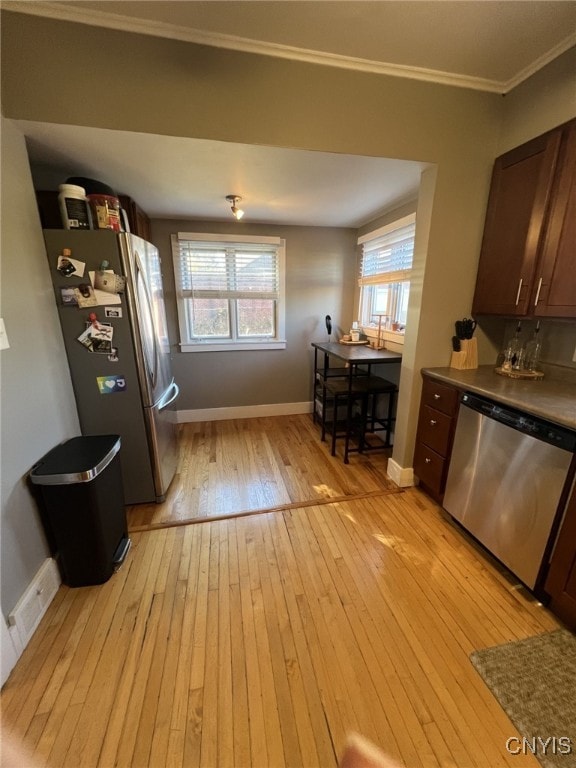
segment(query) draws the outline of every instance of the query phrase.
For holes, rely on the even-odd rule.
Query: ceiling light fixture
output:
[[[234,195],[227,195],[226,199],[231,205],[231,210],[236,219],[239,220],[244,216],[244,211],[236,206],[242,199],[240,196]]]

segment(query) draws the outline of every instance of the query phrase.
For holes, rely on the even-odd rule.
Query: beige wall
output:
[[[399,400],[397,432],[407,432],[406,444],[394,452],[399,465],[411,465],[413,437],[409,424],[419,399],[419,370],[423,365],[446,364],[454,319],[469,313],[490,174],[500,128],[501,96],[398,78],[349,71],[116,32],[6,12],[3,22],[3,98],[8,117],[290,147],[425,161],[439,165],[432,201],[426,202],[432,212],[424,281],[428,319],[421,329],[414,327],[413,355],[403,369],[405,392]]]
[[[2,613],[6,616],[11,611],[45,558],[49,556],[37,509],[28,487],[27,477],[34,464],[48,451],[65,439],[80,434],[67,362],[64,350],[30,173],[24,138],[11,121],[2,118],[1,137],[2,229],[1,248],[2,254],[1,313],[5,322],[10,348],[0,352],[1,376],[2,455],[0,536],[1,540],[1,559]]]
[[[502,142],[506,100],[499,95],[368,73],[361,73],[72,24],[20,14],[3,13],[2,88],[5,111],[8,117],[136,131],[423,161],[436,165],[428,174],[418,204],[427,217],[426,233],[419,234],[421,254],[421,303],[409,330],[411,336],[403,365],[397,429],[404,437],[395,445],[394,458],[402,466],[411,466],[414,437],[414,414],[418,407],[421,367],[448,363],[454,320],[470,311],[492,162]],[[557,102],[549,84],[535,90],[535,98],[547,98],[541,127],[552,127],[561,109],[552,109],[549,101]],[[480,331],[481,362],[492,362],[496,349],[493,337]],[[531,84],[526,84],[513,117],[518,126],[532,95]],[[549,78],[553,81],[560,75],[551,68]]]
[[[13,13],[2,12],[3,103],[7,117],[249,143],[439,162],[463,153],[485,159],[493,156],[501,110],[501,96],[375,74],[356,72],[226,50]]]
[[[576,48],[575,46],[504,97],[503,102],[504,108],[502,130],[498,145],[498,154],[501,154],[548,130],[569,120],[576,116]]]
[[[178,410],[192,410],[225,407],[310,402],[312,398],[313,341],[327,341],[324,317],[329,313],[334,321],[333,340],[340,329],[349,327],[352,319],[353,294],[350,288],[354,283],[356,230],[340,228],[263,226],[246,223],[220,223],[191,220],[166,220],[154,219],[152,227],[152,238],[161,253],[168,310],[169,333],[173,347],[174,374],[181,389]],[[198,352],[180,353],[178,349],[178,325],[175,306],[173,265],[169,236],[178,232],[200,232],[280,237],[286,239],[286,349],[270,351]]]

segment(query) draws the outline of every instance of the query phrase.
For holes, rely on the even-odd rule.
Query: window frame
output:
[[[357,318],[362,331],[367,337],[376,339],[378,335],[378,324],[376,320],[371,324],[365,324],[361,315],[366,301],[366,290],[374,292],[377,286],[390,285],[399,285],[404,282],[411,283],[411,276],[412,268],[380,273],[383,276],[390,274],[388,279],[377,280],[378,274],[372,275],[366,279],[362,272],[364,253],[363,248],[364,244],[384,237],[396,231],[410,226],[414,226],[414,237],[415,239],[416,213],[411,213],[388,224],[359,237],[357,242],[361,249],[358,268]],[[381,327],[381,342],[390,341],[400,344],[404,342],[404,331],[392,331],[391,324],[399,322],[390,316],[390,324]],[[411,290],[410,284],[407,291]]]
[[[285,336],[286,320],[285,282],[286,242],[284,238],[243,235],[232,235],[192,232],[179,232],[171,236],[171,240],[175,285],[177,311],[180,337],[179,345],[181,352],[248,351],[285,349],[287,344]],[[276,298],[276,335],[273,339],[269,337],[248,339],[236,336],[224,338],[219,340],[194,338],[189,335],[188,296],[184,296],[181,283],[180,241],[190,241],[209,242],[222,245],[223,249],[237,244],[270,245],[276,247],[278,274],[278,294]],[[238,300],[231,297],[227,299],[231,303],[230,321],[232,333],[237,332],[237,309],[234,303]]]

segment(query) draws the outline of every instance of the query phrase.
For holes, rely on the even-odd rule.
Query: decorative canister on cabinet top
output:
[[[118,198],[110,195],[95,193],[87,196],[89,202],[95,228],[100,229],[110,229],[116,231],[121,231],[120,203]]]
[[[63,226],[66,229],[91,229],[91,223],[90,212],[85,189],[79,186],[67,183],[59,185],[59,191],[58,200]]]

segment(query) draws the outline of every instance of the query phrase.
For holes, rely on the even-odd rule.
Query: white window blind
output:
[[[413,257],[415,229],[414,217],[411,215],[409,223],[404,220],[377,232],[360,238],[358,242],[362,245],[362,252],[359,281],[360,286],[388,283],[402,282],[410,279]]]
[[[197,298],[264,299],[277,299],[279,295],[279,274],[277,252],[276,246],[233,243],[225,246],[199,241],[195,242],[179,240],[180,285],[181,295]]]
[[[203,233],[179,233],[172,236],[172,246],[181,347],[182,351],[220,351],[224,349],[269,349],[284,348],[285,308],[285,240],[273,237],[216,235]]]

